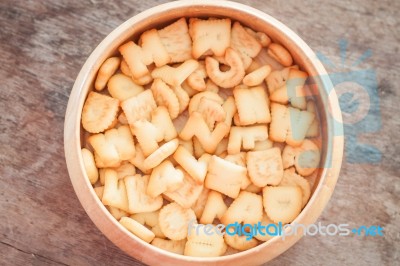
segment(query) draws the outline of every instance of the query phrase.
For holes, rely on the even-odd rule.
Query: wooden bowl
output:
[[[306,43],[286,26],[270,16],[258,10],[242,4],[226,1],[206,1],[182,1],[172,2],[152,8],[133,17],[121,25],[104,39],[89,57],[78,75],[70,96],[65,121],[64,143],[66,160],[71,181],[78,197],[82,205],[89,216],[96,225],[112,242],[134,258],[147,264],[184,265],[190,263],[194,265],[256,265],[264,263],[274,258],[289,248],[301,238],[302,234],[289,236],[284,240],[276,237],[252,249],[231,255],[211,258],[199,258],[173,254],[157,248],[147,243],[130,233],[117,222],[103,205],[96,195],[85,172],[81,155],[82,140],[81,113],[86,96],[92,88],[97,71],[104,60],[117,53],[117,48],[129,39],[134,38],[147,29],[163,26],[182,17],[228,17],[256,30],[265,32],[276,42],[283,44],[291,53],[296,63],[310,74],[316,90],[314,96],[317,106],[321,127],[321,166],[316,177],[312,195],[308,203],[294,222],[302,224],[310,224],[315,222],[320,215],[330,198],[335,186],[341,166],[343,151],[343,131],[341,122],[341,114],[337,97],[326,71],[313,52]]]

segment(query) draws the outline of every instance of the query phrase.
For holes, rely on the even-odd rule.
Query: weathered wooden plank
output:
[[[39,255],[30,253],[2,242],[0,242],[0,262],[2,262],[2,265],[39,265],[43,266],[52,265],[66,265],[64,264]]]

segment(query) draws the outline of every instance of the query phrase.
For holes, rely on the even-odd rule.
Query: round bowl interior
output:
[[[296,64],[309,73],[313,97],[316,103],[321,127],[320,137],[321,149],[321,164],[315,179],[311,197],[308,203],[294,222],[300,224],[310,224],[315,222],[326,205],[334,189],[339,173],[342,160],[343,148],[343,131],[341,123],[341,114],[335,91],[324,68],[307,44],[286,26],[270,16],[262,12],[242,4],[226,1],[179,1],[169,3],[152,8],[133,17],[121,25],[105,38],[90,56],[82,68],[77,78],[71,93],[66,113],[64,137],[65,154],[69,173],[74,189],[82,205],[91,219],[102,232],[116,245],[130,255],[147,264],[156,264],[162,262],[166,265],[181,265],[189,262],[200,265],[250,265],[261,264],[274,258],[289,248],[301,238],[302,234],[288,236],[284,240],[276,237],[252,249],[231,255],[211,258],[200,258],[177,255],[157,248],[143,241],[130,233],[117,222],[98,199],[85,173],[80,150],[83,145],[82,130],[80,120],[82,108],[88,92],[92,89],[97,70],[105,59],[117,53],[117,48],[127,40],[136,39],[143,31],[153,28],[160,28],[182,17],[228,17],[245,25],[255,30],[267,33],[274,41],[282,44],[290,51]]]

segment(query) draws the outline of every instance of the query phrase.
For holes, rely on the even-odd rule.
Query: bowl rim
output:
[[[98,198],[94,191],[84,170],[83,161],[81,154],[80,120],[82,108],[91,82],[102,62],[108,57],[114,42],[118,39],[126,39],[132,35],[128,33],[130,27],[154,15],[177,9],[188,8],[200,8],[216,7],[243,13],[269,24],[297,46],[304,53],[310,64],[318,74],[319,84],[328,97],[322,99],[327,117],[334,116],[336,120],[341,121],[341,113],[337,97],[332,84],[325,69],[312,50],[301,38],[285,25],[264,12],[243,4],[222,0],[197,0],[193,1],[175,1],[153,7],[133,16],[111,32],[94,50],[85,62],[78,75],[71,92],[67,107],[64,125],[64,148],[68,171],[76,194],[83,207],[91,219],[104,235],[128,254],[143,262],[151,264],[161,259],[167,259],[169,263],[187,262],[212,265],[219,262],[227,262],[237,260],[252,262],[258,261],[249,257],[256,254],[263,262],[270,260],[287,250],[301,238],[302,234],[288,236],[284,244],[279,244],[280,238],[274,238],[251,249],[227,256],[207,258],[193,257],[175,254],[159,249],[128,232],[108,211]],[[308,203],[299,215],[293,222],[300,222],[304,224],[313,223],[320,215],[330,198],[338,178],[341,166],[343,153],[343,127],[341,123],[335,123],[332,118],[327,120],[328,138],[327,156],[326,160],[331,163],[322,168],[320,181]],[[269,254],[263,254],[269,248],[274,251]],[[124,241],[128,241],[130,246],[125,245]]]

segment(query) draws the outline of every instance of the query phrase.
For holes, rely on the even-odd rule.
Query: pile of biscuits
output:
[[[86,135],[82,156],[87,175],[97,195],[110,212],[126,229],[146,242],[168,251],[189,256],[221,256],[246,250],[270,239],[269,235],[257,235],[248,241],[244,235],[207,235],[203,232],[188,234],[189,223],[200,224],[250,224],[291,223],[310,199],[310,182],[306,179],[318,168],[321,150],[313,139],[319,136],[319,126],[314,102],[307,97],[304,87],[308,74],[294,65],[292,57],[285,47],[272,41],[265,33],[255,31],[229,19],[215,19],[182,18],[162,29],[152,29],[142,33],[137,42],[129,41],[119,47],[119,54],[106,60],[99,69],[93,90],[89,92],[82,111],[82,125]],[[272,63],[263,65],[256,57],[265,53]]]

